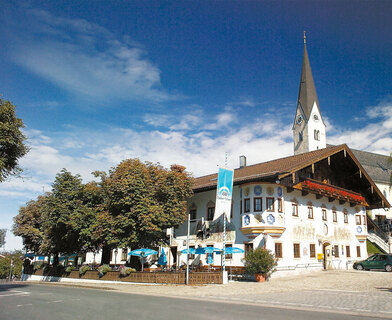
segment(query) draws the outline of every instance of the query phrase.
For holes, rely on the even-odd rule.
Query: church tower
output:
[[[299,154],[319,149],[326,148],[326,127],[321,115],[320,109],[312,74],[306,46],[306,36],[304,31],[304,52],[300,84],[297,104],[297,108],[293,126],[294,146],[294,155]]]

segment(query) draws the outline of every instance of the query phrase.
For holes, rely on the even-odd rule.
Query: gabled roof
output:
[[[248,166],[234,170],[234,185],[238,185],[246,182],[259,181],[269,181],[274,182],[279,179],[280,180],[302,169],[310,166],[342,151],[350,157],[354,163],[357,172],[364,176],[367,179],[369,188],[376,193],[377,199],[382,200],[387,207],[390,206],[387,200],[377,187],[371,178],[346,144],[335,146],[330,146],[326,148],[313,151],[257,164]],[[194,192],[199,192],[209,190],[216,188],[217,182],[217,174],[206,175],[195,179]]]
[[[314,82],[308,55],[307,51],[306,44],[304,44],[304,53],[302,67],[300,85],[298,98],[298,102],[302,109],[307,120],[310,118],[312,109],[315,101],[320,113],[319,104]]]
[[[351,149],[355,156],[364,168],[369,175],[370,175],[374,182],[379,183],[388,184],[390,183],[390,179],[392,172],[392,162],[390,161],[388,156],[359,150]]]

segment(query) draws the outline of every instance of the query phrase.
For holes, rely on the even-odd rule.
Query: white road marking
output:
[[[56,303],[63,302],[63,300],[58,300],[54,301],[49,301],[46,303]]]
[[[18,307],[28,306],[32,306],[34,304],[28,303],[30,304],[15,305]]]
[[[0,294],[0,297],[17,296],[29,295],[31,293],[29,292],[14,290],[10,290],[8,294]]]

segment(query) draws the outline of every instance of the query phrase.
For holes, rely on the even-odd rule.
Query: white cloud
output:
[[[177,98],[162,88],[159,68],[148,59],[146,51],[139,45],[127,39],[118,39],[106,29],[100,26],[81,19],[71,19],[58,17],[41,10],[29,10],[27,21],[18,20],[19,26],[11,25],[14,30],[9,32],[12,36],[9,42],[10,52],[10,57],[17,64],[65,89],[73,94],[98,101],[112,101],[113,99],[162,101]]]

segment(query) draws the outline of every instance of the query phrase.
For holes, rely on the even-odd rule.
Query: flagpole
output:
[[[190,284],[189,283],[189,246],[190,228],[190,214],[188,214],[187,229],[187,255],[186,272],[186,285]]]
[[[225,261],[226,243],[226,212],[224,212],[223,215],[223,247],[222,264],[222,271],[225,272]],[[229,153],[225,152],[225,169],[227,169],[227,162],[228,154]]]

